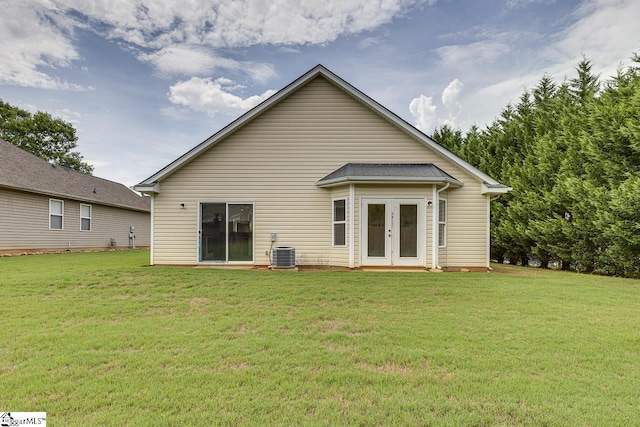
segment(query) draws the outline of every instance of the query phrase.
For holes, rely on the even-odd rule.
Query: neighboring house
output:
[[[319,64],[286,87],[135,187],[139,191],[152,195],[152,264],[222,264],[269,265],[273,247],[294,247],[297,265],[335,266],[355,268],[366,266],[487,270],[489,266],[489,224],[491,199],[510,190],[439,145],[427,136]]]
[[[70,170],[60,165],[54,165],[0,139],[0,252],[33,251],[43,251],[68,249],[119,247],[128,247],[134,242],[130,240],[130,227],[134,226],[135,246],[139,247],[150,246],[150,199],[139,195],[122,184]]]

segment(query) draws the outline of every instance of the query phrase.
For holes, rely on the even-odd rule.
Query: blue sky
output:
[[[231,0],[0,0],[0,99],[32,111],[43,110],[72,122],[79,132],[78,150],[95,168],[95,175],[130,185],[138,183],[319,63],[325,66],[427,134],[446,122],[464,130],[475,124],[482,127],[491,122],[510,101],[516,101],[524,89],[533,87],[545,73],[560,81],[574,76],[574,69],[583,54],[594,63],[594,71],[604,78],[615,74],[617,66],[628,63],[633,52],[640,52],[640,0],[322,0],[273,0],[269,1]]]

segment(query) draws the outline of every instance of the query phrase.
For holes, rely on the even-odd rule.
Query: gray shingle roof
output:
[[[71,199],[147,212],[150,212],[150,201],[148,197],[142,197],[124,185],[115,182],[67,169],[62,166],[56,166],[5,141],[0,140],[0,187],[10,188],[23,191],[57,197]]]
[[[455,186],[461,186],[464,184],[431,163],[416,164],[348,163],[319,180],[316,184],[321,187],[343,184],[353,182],[396,182],[407,183],[411,182],[420,183],[449,183]]]

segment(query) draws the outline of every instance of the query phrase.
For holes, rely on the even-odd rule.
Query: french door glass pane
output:
[[[214,261],[226,261],[226,203],[203,203],[201,206],[201,260]]]
[[[253,206],[248,204],[229,204],[228,208],[229,216],[228,230],[229,236],[229,261],[253,261]]]
[[[418,213],[417,215],[418,206],[414,204],[408,205],[400,205],[400,210],[399,214],[400,218],[400,257],[417,257],[418,240],[417,231]]]
[[[385,257],[386,253],[385,249],[386,239],[385,220],[386,216],[385,211],[386,204],[368,204],[368,231],[367,229],[368,253],[367,251],[369,257]]]

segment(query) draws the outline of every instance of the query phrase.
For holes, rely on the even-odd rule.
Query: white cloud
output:
[[[412,100],[409,105],[409,109],[416,121],[415,127],[427,134],[432,134],[435,128],[443,124],[447,124],[455,128],[457,125],[456,121],[462,109],[462,105],[460,101],[460,94],[464,85],[461,81],[456,78],[448,84],[448,85],[443,91],[441,96],[442,104],[447,111],[448,117],[443,119],[438,117],[437,107],[433,102],[433,98],[422,95]]]
[[[194,77],[186,81],[181,81],[170,87],[169,95],[169,100],[174,104],[186,106],[196,111],[203,112],[212,115],[219,113],[235,114],[251,109],[275,93],[277,91],[271,90],[266,91],[262,94],[243,98],[233,94],[229,90],[233,89],[233,82],[225,78],[215,79]]]
[[[440,47],[436,49],[436,53],[440,58],[444,66],[455,68],[464,68],[474,65],[490,63],[510,52],[512,48],[508,43],[498,38],[494,38],[467,44],[449,45]]]
[[[473,124],[484,125],[494,120],[509,102],[516,102],[524,89],[531,89],[546,73],[559,83],[575,74],[574,70],[584,54],[593,64],[593,72],[601,75],[602,80],[614,75],[621,61],[628,64],[628,59],[640,44],[640,26],[637,21],[640,14],[640,0],[585,0],[569,15],[557,18],[563,23],[561,30],[547,35],[521,32],[502,32],[489,28],[473,27],[466,31],[448,34],[441,37],[448,45],[436,49],[442,72],[454,73],[467,84],[464,99],[459,100],[465,109],[456,118],[455,123],[464,129]],[[536,1],[519,0],[511,2],[511,6],[525,6]]]
[[[265,82],[276,75],[272,65],[249,62],[244,62],[218,56],[212,49],[200,46],[175,45],[166,47],[152,53],[142,53],[137,57],[141,60],[152,64],[160,75],[167,76],[200,76],[209,75],[220,69],[244,72],[257,82]]]
[[[416,120],[415,127],[427,134],[432,134],[437,124],[437,115],[436,111],[437,107],[432,103],[432,97],[427,97],[421,94],[418,98],[414,98],[409,105],[409,110]]]
[[[77,128],[79,123],[82,116],[82,113],[70,110],[67,108],[63,108],[61,109],[55,110],[50,114],[54,117],[57,117],[68,122],[73,124]]]
[[[153,65],[160,74],[169,76],[176,75],[200,75],[212,72],[216,68],[217,62],[215,57],[204,48],[196,46],[168,46],[152,53],[144,53],[139,55],[138,58]]]
[[[292,45],[326,43],[346,34],[353,34],[373,29],[388,22],[414,4],[424,2],[420,0],[326,0],[321,2],[292,0],[268,1],[242,0],[158,0],[143,3],[139,1],[109,2],[102,0],[52,0],[60,9],[77,11],[93,22],[106,24],[105,37],[117,39],[142,47],[159,49],[176,44],[194,44],[215,47],[235,47],[262,44],[277,44]]]
[[[464,84],[456,78],[444,89],[441,97],[443,105],[444,105],[448,112],[448,118],[443,122],[455,128],[456,126],[456,120],[462,110],[462,106],[459,99]]]
[[[549,57],[559,63],[570,63],[574,68],[583,53],[589,59],[608,76],[614,74],[620,60],[629,58],[633,52],[638,50],[640,43],[640,26],[637,21],[640,16],[640,3],[636,0],[587,0],[575,11],[576,21],[558,35],[558,39],[547,52]]]
[[[0,39],[2,43],[0,50],[0,82],[16,85],[49,89],[80,90],[88,89],[78,85],[66,82],[47,74],[47,69],[51,69],[68,67],[72,62],[81,59],[71,40],[68,20],[58,11],[54,9],[47,9],[45,18],[45,7],[38,3],[25,7],[24,3],[16,0],[7,0],[2,3],[2,17],[0,21]]]
[[[518,8],[525,7],[531,4],[539,3],[550,4],[548,3],[552,3],[556,0],[507,0],[505,5],[509,8]]]
[[[81,90],[81,86],[58,80],[45,68],[65,68],[81,58],[72,41],[74,29],[80,27],[94,32],[108,39],[119,41],[138,52],[139,59],[151,63],[162,75],[202,75],[219,68],[244,72],[257,81],[264,82],[275,75],[272,65],[240,62],[215,55],[210,49],[245,47],[266,44],[293,46],[331,42],[341,36],[372,30],[390,21],[413,5],[425,0],[326,0],[321,2],[292,0],[268,1],[242,0],[155,0],[150,2],[134,1],[78,0],[44,0],[32,2],[17,0],[4,0],[2,6],[3,17],[0,21],[0,40],[4,40],[0,53],[0,81],[18,85],[71,90]],[[426,0],[430,4],[436,0]]]

